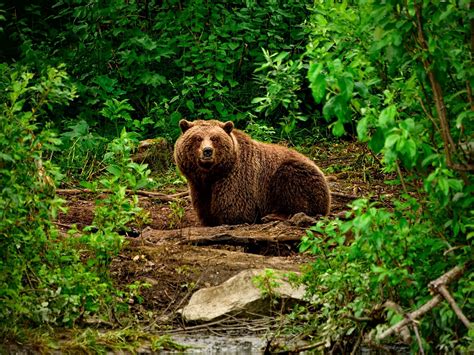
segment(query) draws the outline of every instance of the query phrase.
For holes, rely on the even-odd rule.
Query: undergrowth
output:
[[[112,284],[108,271],[111,260],[121,249],[125,238],[118,233],[127,229],[129,224],[143,225],[147,217],[139,207],[136,196],[128,197],[125,193],[126,188],[142,188],[147,186],[149,170],[131,161],[129,136],[126,131],[108,145],[106,156],[107,172],[92,188],[98,187],[110,190],[106,198],[98,198],[93,224],[81,231],[72,229],[69,236],[60,233],[55,223],[58,213],[64,212],[63,201],[54,194],[56,186],[62,176],[59,171],[46,157],[59,149],[60,141],[49,127],[40,125],[37,118],[58,106],[66,104],[76,96],[75,88],[68,83],[68,77],[63,68],[50,68],[36,78],[30,71],[20,67],[13,70],[3,65],[1,77],[6,89],[1,93],[3,102],[0,113],[1,180],[0,217],[0,302],[0,337],[9,343],[20,342],[28,328],[34,329],[46,325],[57,327],[69,327],[82,324],[92,319],[114,319],[128,312],[127,301],[133,297],[139,301],[139,285],[132,285],[122,290],[116,289]]]

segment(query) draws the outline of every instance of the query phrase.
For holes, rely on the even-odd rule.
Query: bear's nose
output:
[[[203,156],[207,158],[212,156],[213,152],[213,149],[210,147],[205,147],[203,150]]]

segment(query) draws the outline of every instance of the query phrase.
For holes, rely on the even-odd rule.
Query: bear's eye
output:
[[[195,142],[199,143],[203,141],[203,138],[199,136],[195,136],[194,139]]]
[[[211,139],[211,141],[215,143],[219,141],[219,137],[215,136],[213,136],[209,139]]]

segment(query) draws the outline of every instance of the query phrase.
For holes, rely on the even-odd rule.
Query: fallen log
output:
[[[219,226],[215,227],[189,227],[173,230],[147,230],[142,233],[143,238],[152,243],[161,244],[165,242],[171,242],[178,245],[190,245],[207,247],[212,246],[231,246],[243,248],[246,252],[254,254],[286,256],[291,254],[297,252],[300,241],[303,234],[301,228],[288,225],[283,222],[274,223],[274,221],[266,224],[254,225]]]
[[[189,195],[189,191],[184,191],[179,193],[173,194],[165,194],[156,192],[152,192],[143,190],[134,190],[128,189],[125,191],[129,194],[134,194],[147,197],[157,198],[164,201],[171,201],[175,199],[185,197]],[[112,193],[112,191],[105,189],[94,190],[85,188],[83,189],[56,189],[56,192],[60,194],[72,195],[76,194],[101,193]],[[348,194],[331,191],[331,195],[335,197],[339,197],[345,199],[353,199],[362,198],[362,196],[359,196]]]
[[[172,194],[165,194],[156,192],[152,192],[143,190],[133,190],[127,189],[126,192],[128,194],[136,195],[158,199],[165,202],[172,201],[176,200],[176,199],[185,197],[189,195],[188,191]],[[90,189],[58,189],[55,191],[59,194],[69,195],[82,194],[97,193],[102,194],[100,193],[107,194],[112,193],[112,191],[105,189],[94,190]]]

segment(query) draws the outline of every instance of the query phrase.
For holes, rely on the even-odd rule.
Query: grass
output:
[[[183,351],[188,348],[173,341],[168,335],[162,335],[152,334],[143,330],[134,328],[127,328],[116,330],[109,330],[90,328],[83,329],[79,328],[63,329],[65,328],[52,328],[46,327],[31,329],[21,329],[17,327],[10,327],[2,326],[0,329],[0,334],[3,341],[0,345],[0,354],[5,354],[19,352],[50,353],[55,352],[69,354],[105,354],[111,352],[120,352],[135,353],[145,351],[152,351],[171,350]]]

